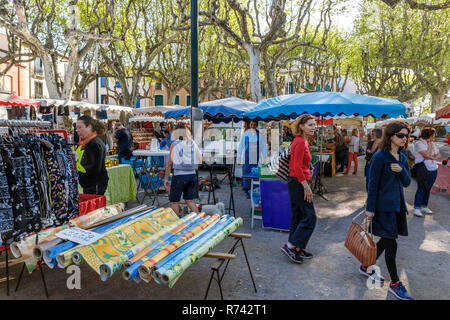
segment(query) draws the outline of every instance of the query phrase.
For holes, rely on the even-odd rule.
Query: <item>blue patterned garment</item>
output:
[[[14,221],[12,207],[12,201],[9,190],[9,187],[6,174],[6,165],[3,161],[0,154],[0,234],[12,231],[14,227]]]

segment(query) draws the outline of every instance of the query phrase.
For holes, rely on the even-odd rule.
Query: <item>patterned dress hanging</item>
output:
[[[7,179],[6,170],[6,165],[3,161],[0,152],[0,235],[12,232],[14,227],[14,220],[12,206],[12,200],[10,194],[9,187]],[[2,238],[2,243],[5,240]],[[2,149],[0,146],[0,150]]]

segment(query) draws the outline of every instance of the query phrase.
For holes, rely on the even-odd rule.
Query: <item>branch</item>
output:
[[[409,6],[412,9],[422,10],[426,11],[430,11],[441,10],[450,8],[450,1],[446,1],[440,4],[431,5],[423,3],[419,3],[415,1],[411,0],[404,0]],[[388,4],[391,8],[395,8],[396,5],[402,1],[400,0],[381,0],[385,3]]]

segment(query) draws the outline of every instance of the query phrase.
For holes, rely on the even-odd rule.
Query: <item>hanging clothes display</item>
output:
[[[40,216],[39,203],[36,198],[36,190],[34,187],[37,182],[37,178],[35,174],[34,165],[29,153],[25,147],[26,143],[23,136],[20,136],[0,144],[1,155],[6,168],[6,173],[9,190],[12,199],[12,203],[14,222],[14,229],[2,232],[2,242],[8,244],[21,235],[25,233],[29,233],[41,230],[41,221]]]
[[[40,231],[44,228],[55,226],[60,226],[79,213],[78,176],[74,154],[72,149],[65,139],[54,133],[40,135],[31,133],[18,134],[13,130],[14,135],[0,138],[0,225],[1,243],[9,244],[27,234]]]
[[[12,201],[9,190],[6,171],[6,165],[3,161],[0,155],[0,234],[13,230],[14,226],[14,221],[12,207]]]
[[[51,219],[54,223],[50,226],[57,226],[62,224],[72,217],[78,215],[79,211],[78,186],[78,175],[76,169],[76,164],[74,154],[71,147],[67,143],[65,139],[61,139],[58,135],[51,134],[40,136],[52,145],[46,144],[44,148],[44,158],[47,165],[47,172],[50,179],[50,193],[52,201],[51,206],[51,211],[53,215]]]

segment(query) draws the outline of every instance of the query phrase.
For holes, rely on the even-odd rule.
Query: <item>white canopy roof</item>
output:
[[[170,122],[176,122],[176,120],[174,119],[164,119],[164,117],[158,116],[148,117],[143,116],[139,117],[133,117],[128,120],[131,122]]]
[[[82,110],[86,110],[87,109],[96,111],[97,110],[106,110],[106,112],[115,113],[119,113],[123,111],[127,113],[133,113],[133,108],[121,106],[114,105],[98,104],[92,104],[87,102],[81,101],[62,100],[54,99],[35,99],[40,102],[41,106],[57,106],[57,107],[61,106],[78,107]]]
[[[129,113],[133,113],[133,108],[129,107],[120,106],[114,105],[110,105],[102,104],[98,106],[100,106],[101,110],[106,110],[107,112],[116,113],[124,112]]]
[[[151,106],[153,107],[134,108],[133,110],[133,114],[137,115],[142,114],[159,112],[164,114],[164,113],[168,111],[173,110],[180,108],[182,108],[182,106]]]
[[[429,113],[431,114],[427,114],[421,115],[417,117],[409,117],[405,119],[401,119],[407,122],[411,125],[413,125],[419,122],[425,122],[431,124],[440,124],[444,125],[448,123],[450,123],[450,119],[442,119],[436,120],[435,117],[435,113]],[[389,119],[377,122],[376,125],[377,128],[382,127],[390,123],[391,122],[400,119],[393,118]]]

